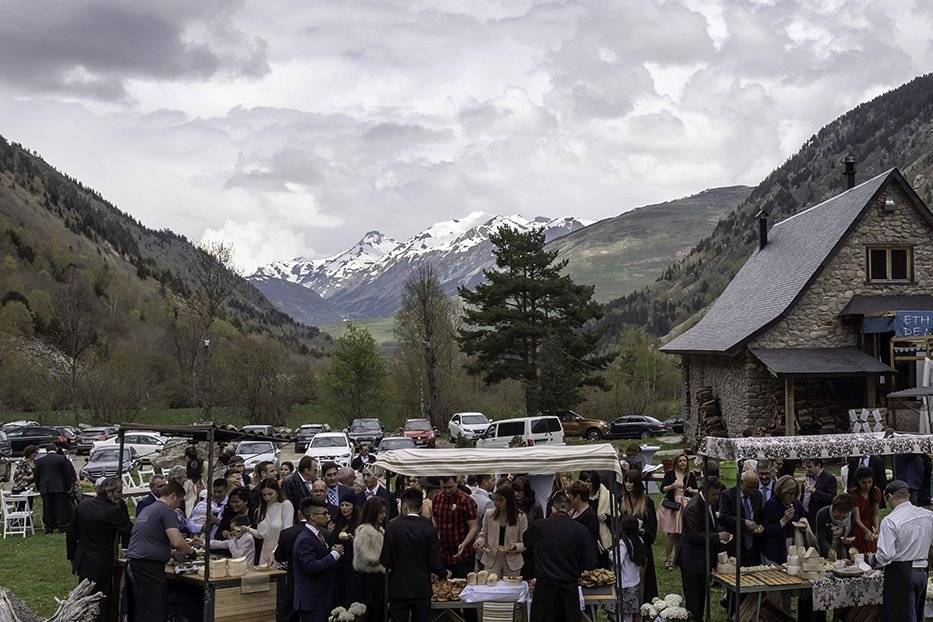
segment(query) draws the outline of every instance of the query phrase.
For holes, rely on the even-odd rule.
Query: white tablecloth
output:
[[[518,602],[522,603],[528,600],[529,592],[529,587],[527,582],[523,581],[517,585],[507,585],[503,581],[499,581],[495,586],[479,585],[467,585],[463,590],[460,595],[461,600],[468,603],[487,602]]]

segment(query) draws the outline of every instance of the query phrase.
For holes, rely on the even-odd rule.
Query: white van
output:
[[[555,416],[541,416],[535,417],[509,419],[491,422],[485,433],[477,441],[476,447],[499,448],[507,448],[515,437],[519,437],[526,446],[549,445],[564,445],[564,432],[559,418]]]

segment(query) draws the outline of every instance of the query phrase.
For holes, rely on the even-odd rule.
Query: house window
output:
[[[872,282],[907,282],[912,280],[912,249],[908,247],[876,247],[868,249],[868,280]]]

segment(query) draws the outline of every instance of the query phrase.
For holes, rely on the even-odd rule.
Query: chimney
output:
[[[843,174],[845,178],[846,190],[852,189],[855,185],[855,158],[848,154],[844,159],[844,172]]]
[[[762,210],[755,215],[758,220],[759,232],[759,250],[762,250],[768,244],[768,218],[769,214],[764,210]]]

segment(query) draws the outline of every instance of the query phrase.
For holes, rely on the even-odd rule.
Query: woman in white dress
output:
[[[255,511],[255,528],[250,528],[250,533],[257,539],[261,539],[262,543],[258,558],[257,565],[268,565],[274,561],[274,551],[278,542],[279,534],[282,530],[292,526],[294,521],[294,511],[291,502],[285,498],[278,483],[275,479],[269,478],[261,481],[259,485],[261,500],[260,506]]]

